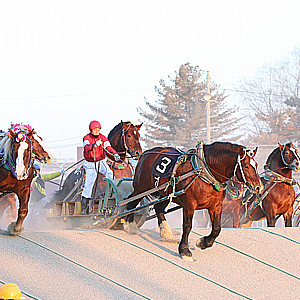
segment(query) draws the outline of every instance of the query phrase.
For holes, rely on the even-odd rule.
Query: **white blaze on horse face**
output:
[[[41,146],[45,152],[47,152],[50,158],[49,162],[48,160],[47,163],[50,164],[52,163],[53,156],[50,150],[48,150],[48,149],[43,142],[40,137],[36,134],[33,135],[33,136],[35,140],[39,141],[38,142]]]
[[[256,171],[256,163],[254,159],[252,158],[250,158],[250,163],[252,167],[253,165],[253,167]]]
[[[299,170],[300,159],[298,154],[295,148],[291,147],[290,146],[290,151],[292,151],[296,159],[296,162],[298,162],[298,167],[296,166],[295,161],[295,159],[293,164],[295,167],[294,171],[296,172],[300,171]]]
[[[28,144],[25,142],[20,142],[20,146],[19,146],[17,158],[16,163],[16,167],[17,179],[19,180],[23,180],[27,178],[28,176],[26,172],[24,171],[26,171],[24,163],[24,153],[27,148],[28,148]]]

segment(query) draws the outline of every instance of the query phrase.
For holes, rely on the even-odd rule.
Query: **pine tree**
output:
[[[206,93],[206,80],[205,73],[197,66],[192,66],[188,63],[181,65],[178,72],[175,71],[175,79],[169,78],[171,85],[167,85],[164,80],[160,80],[160,87],[155,87],[155,92],[159,95],[155,105],[144,99],[149,111],[138,108],[138,111],[144,119],[146,134],[143,139],[146,143],[147,148],[151,148],[155,146],[170,146],[185,149],[194,148],[198,140],[206,140],[206,102],[202,99]],[[226,108],[226,97],[223,92],[218,92],[218,86],[212,81],[210,85],[211,97],[211,137],[212,141],[225,140],[229,138],[234,141],[239,137],[233,134],[238,128],[238,119],[234,117],[235,108]]]

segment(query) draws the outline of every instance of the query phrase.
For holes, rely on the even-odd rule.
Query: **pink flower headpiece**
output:
[[[32,131],[32,127],[29,125],[24,125],[21,123],[22,124],[15,123],[17,124],[11,124],[11,129],[15,132],[22,130],[23,131],[27,131],[27,133],[31,131]]]

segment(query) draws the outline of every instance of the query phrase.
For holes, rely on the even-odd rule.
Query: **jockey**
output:
[[[31,186],[32,186],[32,191],[30,197],[30,203],[35,203],[46,197],[45,186],[45,181],[49,181],[58,177],[66,173],[66,171],[62,169],[59,171],[54,172],[49,174],[41,174],[40,171],[40,167],[38,164],[34,164],[34,167],[36,171],[37,176],[33,179]]]
[[[106,178],[113,179],[113,173],[107,164],[106,159],[106,153],[111,154],[115,161],[120,161],[120,157],[117,153],[111,146],[110,142],[104,135],[100,133],[101,126],[99,122],[94,120],[90,122],[89,127],[90,133],[86,135],[83,139],[84,155],[85,161],[83,165],[86,173],[85,177],[85,181],[84,188],[82,194],[82,209],[81,214],[84,214],[86,211],[87,205],[92,195],[92,191],[98,172],[102,173]]]

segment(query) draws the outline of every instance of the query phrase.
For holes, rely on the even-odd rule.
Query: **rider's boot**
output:
[[[87,213],[87,206],[89,202],[90,199],[82,196],[81,203],[81,214],[83,215]]]

